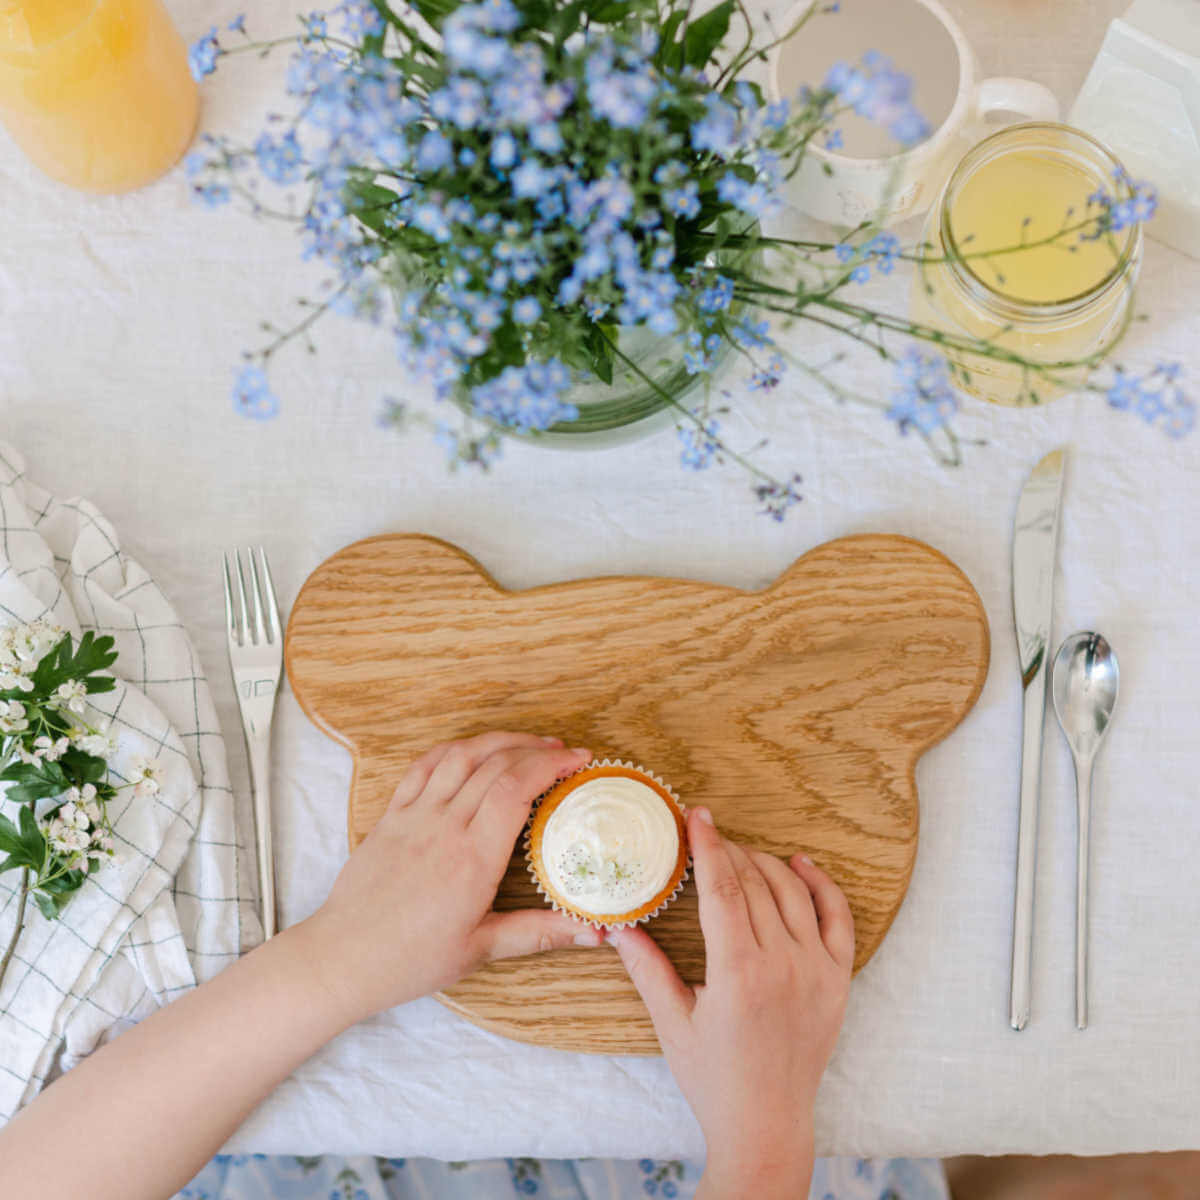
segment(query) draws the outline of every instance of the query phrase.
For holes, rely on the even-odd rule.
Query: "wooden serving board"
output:
[[[334,555],[309,576],[291,613],[286,640],[287,669],[295,695],[314,722],[350,749],[356,765],[349,801],[349,844],[361,842],[384,810],[399,776],[414,757],[436,742],[501,727],[556,735],[595,753],[637,761],[669,781],[686,804],[707,804],[723,833],[782,856],[804,850],[832,874],[849,896],[857,928],[856,970],[880,945],[904,897],[916,854],[918,811],[914,766],[921,753],[950,732],[970,710],[983,685],[989,658],[988,625],[980,599],[962,572],[923,543],[896,536],[868,535],[837,540],[810,551],[761,592],[678,580],[628,577],[593,578],[510,593],[464,552],[438,539],[396,534],[355,543]],[[566,950],[488,965],[438,997],[482,1027],[514,1038],[570,1050],[610,1053],[659,1053],[651,1022],[613,950]],[[705,961],[693,883],[649,928],[688,981],[702,981]],[[540,905],[518,846],[499,892],[497,909]]]

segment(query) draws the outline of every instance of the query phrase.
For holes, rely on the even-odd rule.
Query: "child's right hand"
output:
[[[719,836],[706,809],[689,813],[688,830],[707,957],[706,983],[693,989],[685,985],[663,952],[643,928],[614,931],[608,936],[646,1003],[668,1064],[701,1126],[709,1153],[701,1197],[806,1196],[812,1167],[813,1109],[819,1081],[834,1047],[844,1014],[854,954],[854,931],[849,907],[840,889],[825,873],[798,854],[787,864],[772,855],[742,847]]]

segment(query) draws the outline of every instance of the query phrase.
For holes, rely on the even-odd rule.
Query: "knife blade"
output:
[[[1013,540],[1013,609],[1023,689],[1023,727],[1021,780],[1013,932],[1010,1024],[1015,1031],[1025,1028],[1030,1014],[1034,894],[1042,749],[1053,604],[1053,585],[1065,456],[1064,448],[1048,453],[1033,470],[1019,497]]]

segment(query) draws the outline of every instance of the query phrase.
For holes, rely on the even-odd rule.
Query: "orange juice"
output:
[[[185,46],[160,0],[0,0],[0,119],[30,158],[50,176],[79,188],[101,193],[134,190],[159,176],[178,160],[192,138],[198,111],[198,91],[189,71]]]

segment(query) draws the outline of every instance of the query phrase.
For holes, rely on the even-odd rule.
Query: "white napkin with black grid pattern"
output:
[[[92,698],[92,708],[109,720],[117,745],[115,772],[139,754],[160,760],[165,777],[159,794],[139,799],[126,792],[110,806],[117,850],[115,861],[89,879],[56,921],[47,921],[30,903],[24,929],[0,991],[0,1123],[6,1120],[52,1077],[122,1029],[229,964],[262,936],[253,904],[252,857],[240,830],[215,708],[193,645],[170,604],[143,568],[123,552],[114,530],[92,504],[80,499],[59,500],[27,480],[21,457],[0,441],[0,625],[46,617],[78,636],[87,629],[116,639],[116,690]],[[0,944],[6,944],[15,917],[18,871],[0,875]],[[12,816],[16,804],[0,799],[0,808]]]

